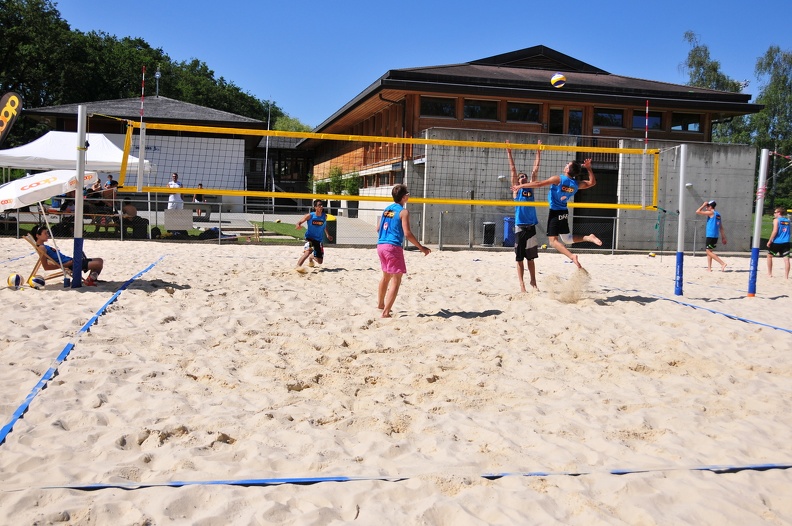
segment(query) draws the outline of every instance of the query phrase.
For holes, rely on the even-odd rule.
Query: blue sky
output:
[[[754,74],[755,62],[772,44],[792,52],[788,0],[755,0],[751,2],[694,0],[649,3],[599,0],[473,2],[468,0],[445,2],[404,0],[400,2],[345,1],[337,2],[250,0],[139,0],[121,3],[116,0],[54,0],[58,10],[73,30],[103,31],[118,37],[140,37],[178,62],[198,58],[216,73],[260,99],[271,100],[292,116],[314,128],[390,69],[461,63],[542,44],[614,74],[684,84],[688,78],[680,69],[691,46],[682,38],[686,30],[694,31],[724,72],[733,79],[751,81],[745,92],[756,96],[760,86]],[[149,71],[146,93],[154,93],[154,80]]]

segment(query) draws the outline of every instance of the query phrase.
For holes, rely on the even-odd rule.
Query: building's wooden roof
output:
[[[315,129],[316,132],[334,132],[380,110],[395,100],[399,100],[409,93],[438,93],[495,98],[507,98],[574,103],[585,103],[624,106],[643,106],[648,98],[652,107],[658,109],[684,109],[713,112],[723,117],[755,113],[761,110],[763,106],[750,103],[751,94],[725,92],[676,84],[616,75],[541,45],[465,63],[390,70]],[[567,78],[567,84],[561,89],[553,88],[549,79],[557,72],[563,72]]]

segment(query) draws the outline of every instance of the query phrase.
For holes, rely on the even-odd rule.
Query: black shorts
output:
[[[790,257],[790,243],[788,242],[786,243],[772,243],[768,248],[768,252],[771,256],[780,257]]]
[[[563,234],[569,234],[570,232],[568,221],[569,214],[568,210],[555,210],[551,209],[549,212],[547,230],[547,237],[552,236],[557,237]]]
[[[305,238],[306,244],[305,242],[304,250],[309,250],[309,248],[313,250],[313,256],[317,259],[323,259],[324,253],[323,245],[321,241],[312,239]]]
[[[515,247],[516,261],[522,261],[525,259],[532,260],[538,258],[538,244],[535,225],[530,225],[526,226],[518,226],[516,229],[516,240]]]
[[[706,248],[710,250],[714,250],[716,248],[718,239],[717,237],[707,237],[706,240]]]

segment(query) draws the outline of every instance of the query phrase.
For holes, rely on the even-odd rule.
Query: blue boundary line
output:
[[[238,479],[191,481],[105,483],[42,486],[38,489],[70,489],[88,491],[107,489],[133,490],[160,487],[208,486],[213,485],[246,486],[257,486],[261,487],[283,485],[310,485],[328,482],[380,481],[397,482],[414,478],[406,476],[359,476],[355,477],[339,476],[319,477],[252,478]],[[568,476],[572,477],[601,474],[618,476],[632,474],[677,471],[709,471],[716,474],[731,474],[743,471],[755,471],[784,470],[792,468],[792,463],[765,463],[763,464],[726,465],[714,465],[679,467],[670,467],[576,471],[562,471],[510,472],[483,474],[478,476],[490,480],[511,477],[545,477]]]
[[[696,309],[704,310],[714,314],[718,314],[734,320],[741,321],[746,323],[758,325],[785,332],[792,334],[792,329],[788,329],[745,318],[735,315],[700,306],[666,297],[652,293],[642,291],[635,289],[624,289],[613,287],[612,290],[624,292],[632,292],[646,294],[653,297]]]
[[[42,390],[46,388],[49,381],[55,376],[58,367],[68,356],[74,347],[74,339],[89,331],[91,326],[98,322],[99,316],[103,315],[108,307],[117,300],[122,291],[126,290],[131,283],[150,270],[161,261],[166,256],[163,256],[143,270],[137,273],[120,287],[113,295],[82,327],[71,341],[69,341],[46,372],[42,376],[19,407],[13,413],[10,420],[0,430],[0,446],[4,443],[6,438],[11,431],[16,422],[23,416],[28,409],[32,401]]]
[[[309,485],[327,482],[378,481],[400,481],[407,480],[412,477],[395,477],[381,476],[367,477],[327,476],[325,477],[303,477],[236,479],[195,481],[169,481],[156,483],[101,483],[43,486],[39,489],[71,489],[87,491],[106,489],[118,489],[131,490],[155,487],[179,487],[199,485],[270,486],[290,484],[295,485]],[[708,471],[718,474],[735,473],[748,470],[755,471],[783,470],[792,468],[792,463],[769,463],[767,464],[721,465],[712,465],[688,467],[636,468],[584,471],[532,472],[510,472],[483,474],[479,476],[489,480],[494,480],[506,477],[533,477],[578,476],[597,474],[621,475],[679,470],[698,471]],[[69,342],[57,358],[52,367],[47,370],[19,408],[14,413],[10,422],[0,430],[0,446],[3,442],[17,420],[23,416],[33,399],[55,375],[57,368],[65,359],[74,347],[74,342]],[[703,310],[737,320],[791,333],[792,330],[782,328],[747,319],[651,293],[614,287],[613,290],[644,293],[654,297],[696,309]],[[106,310],[132,282],[150,270],[166,256],[162,256],[156,261],[124,283],[84,326],[77,333],[89,332],[91,327]]]
[[[18,261],[27,257],[33,256],[36,252],[31,252],[31,253],[21,256],[16,257],[2,261],[0,261],[0,265],[4,265],[8,263],[12,263],[13,262]]]

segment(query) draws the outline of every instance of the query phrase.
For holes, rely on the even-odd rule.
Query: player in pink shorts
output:
[[[383,310],[381,317],[386,318],[391,317],[391,309],[398,293],[402,277],[406,272],[406,266],[403,249],[403,245],[405,237],[426,256],[432,251],[421,244],[411,232],[410,225],[409,213],[405,207],[410,195],[406,185],[398,184],[393,187],[392,193],[394,204],[389,205],[383,212],[378,228],[379,235],[377,249],[383,273],[378,289],[378,308]]]

